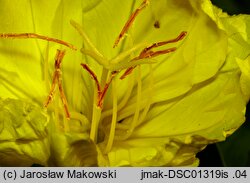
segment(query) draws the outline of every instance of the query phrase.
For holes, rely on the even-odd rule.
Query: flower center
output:
[[[142,90],[141,65],[144,64],[149,64],[150,69],[149,76],[149,82],[148,86],[150,94],[152,95],[154,86],[152,64],[155,63],[154,57],[173,52],[177,49],[176,47],[155,51],[153,50],[170,43],[174,43],[180,41],[186,36],[187,32],[183,31],[175,38],[170,40],[154,43],[150,45],[143,43],[138,44],[133,46],[129,49],[122,52],[112,59],[108,59],[104,57],[91,41],[80,25],[73,21],[71,23],[81,35],[87,47],[80,49],[82,53],[94,59],[98,64],[102,66],[102,72],[101,81],[99,81],[95,73],[87,64],[83,63],[81,65],[89,74],[95,82],[95,93],[93,104],[93,109],[90,133],[90,139],[97,144],[98,129],[101,128],[105,135],[103,142],[106,144],[105,151],[107,153],[111,150],[114,140],[123,140],[129,138],[135,127],[143,122],[150,108],[151,102],[150,96],[146,102],[142,103]],[[65,50],[57,50],[57,54],[55,60],[55,68],[49,94],[44,105],[46,109],[51,102],[57,85],[67,119],[71,118],[80,120],[85,125],[90,126],[86,117],[76,112],[69,113],[67,101],[62,87],[61,66],[62,60],[65,54]],[[74,50],[77,50],[74,46],[64,41],[32,33],[23,33],[21,34],[0,34],[0,38],[19,38],[23,39],[32,38],[45,40],[49,42],[54,42],[61,44]],[[114,49],[124,37],[141,11],[148,6],[150,0],[144,0],[141,4],[131,15],[122,29],[113,46]],[[117,114],[127,103],[131,95],[133,88],[137,83],[137,91],[136,102],[132,106],[134,115],[132,119],[129,123],[124,123],[120,122],[127,116],[118,116]],[[127,91],[119,104],[118,103],[117,79],[123,80],[127,77],[131,78],[128,85]],[[112,85],[112,109],[102,112],[104,100],[110,85]],[[99,126],[101,121],[112,114],[111,122],[100,127]],[[48,71],[48,64],[45,63],[44,72],[45,78],[45,82],[49,85],[47,73]],[[153,25],[158,28],[160,27],[159,22]],[[55,113],[58,113],[58,107],[54,107]],[[140,51],[139,55],[134,57],[135,53]],[[56,115],[56,123],[58,123],[58,115]],[[65,128],[67,128],[67,123],[64,123]],[[116,78],[119,74],[120,78]],[[136,74],[134,71],[136,67]]]
[[[71,23],[81,35],[87,48],[80,49],[82,53],[94,59],[103,69],[101,78],[103,79],[100,83],[95,73],[87,64],[83,63],[81,65],[89,74],[94,81],[96,88],[95,87],[96,92],[94,97],[94,101],[91,126],[90,135],[90,139],[97,143],[98,128],[99,130],[101,128],[105,135],[103,142],[106,144],[105,151],[107,153],[111,150],[114,140],[122,140],[126,139],[130,136],[137,125],[143,122],[150,108],[151,102],[150,97],[146,103],[142,103],[142,90],[141,69],[140,65],[145,64],[149,64],[150,68],[149,77],[149,90],[152,95],[154,86],[152,64],[156,62],[152,58],[165,54],[173,52],[177,49],[176,47],[155,51],[154,49],[170,43],[174,43],[180,41],[186,36],[187,32],[183,31],[175,38],[170,40],[154,43],[148,46],[146,43],[141,43],[121,53],[114,58],[110,60],[103,56],[88,37],[81,26],[72,20]],[[130,123],[126,124],[121,123],[117,123],[119,116],[117,116],[118,111],[125,106],[131,94],[135,80],[137,83],[137,93],[136,102],[133,106],[134,116]],[[149,4],[149,0],[144,0],[140,6],[132,13],[115,42],[113,48],[117,46],[135,20],[136,16]],[[128,86],[128,90],[122,100],[118,105],[117,101],[118,96],[117,89],[117,79],[123,80],[125,78],[131,75],[136,67],[137,68],[136,77],[134,73],[133,78]],[[110,85],[112,85],[112,97],[113,105],[112,109],[102,113],[102,110],[105,97]],[[107,124],[103,124],[99,127],[101,121],[112,114],[111,122]],[[139,55],[135,57],[131,56],[136,52],[141,50]],[[120,75],[119,79],[116,77]]]

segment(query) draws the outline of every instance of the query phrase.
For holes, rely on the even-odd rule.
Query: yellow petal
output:
[[[9,99],[3,100],[1,98],[0,103],[0,157],[1,161],[0,164],[3,166],[31,166],[32,164],[36,164],[47,165],[47,163],[50,153],[48,135],[47,127],[49,118],[48,117],[41,108],[32,104],[18,100]]]

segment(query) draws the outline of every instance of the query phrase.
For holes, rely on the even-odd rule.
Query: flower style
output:
[[[198,166],[199,160],[194,156],[208,144],[224,140],[238,128],[244,121],[245,108],[250,96],[250,54],[249,31],[250,19],[248,15],[230,16],[213,6],[209,0],[194,0],[180,1],[168,0],[116,1],[112,0],[76,1],[63,0],[43,1],[4,2],[0,7],[2,39],[0,41],[0,99],[0,165],[17,166],[30,166],[33,162],[48,166]],[[6,33],[36,33],[50,37],[48,41],[36,39],[10,39],[11,35]],[[68,49],[51,38],[74,45],[77,50]]]

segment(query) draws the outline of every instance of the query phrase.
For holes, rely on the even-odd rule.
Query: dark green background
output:
[[[250,0],[211,0],[213,4],[214,4],[221,8],[225,11],[232,15],[235,14],[242,14],[242,13],[246,14],[250,14]]]
[[[207,146],[207,147],[204,151],[200,152],[197,156],[200,160],[200,166],[205,166],[209,167],[214,166],[234,166],[232,167],[238,166],[240,167],[245,166],[250,167],[250,102],[247,107],[246,116],[246,121],[243,126],[240,127],[234,134],[229,137],[226,141],[211,145]],[[250,14],[250,0],[212,0],[213,4],[221,8],[226,12],[231,15],[236,14]]]

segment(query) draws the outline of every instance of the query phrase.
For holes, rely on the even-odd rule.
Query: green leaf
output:
[[[220,153],[221,158],[223,162],[224,166],[235,166],[246,167],[250,166],[250,147],[249,143],[250,135],[250,125],[249,121],[244,123],[244,125],[239,128],[236,132],[225,141],[217,144],[218,149]]]

